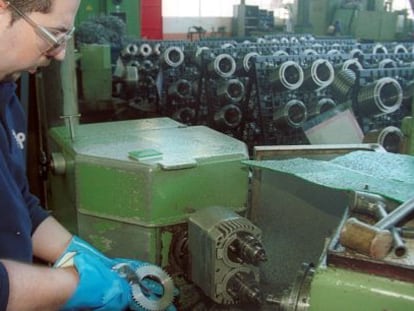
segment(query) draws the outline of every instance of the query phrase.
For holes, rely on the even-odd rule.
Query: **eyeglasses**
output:
[[[40,25],[35,22],[28,16],[8,1],[5,3],[18,14],[22,18],[29,24],[32,26],[36,33],[50,45],[48,49],[44,53],[48,55],[57,55],[64,47],[67,41],[71,39],[75,30],[75,26],[68,31],[64,32],[58,29],[54,30],[60,33],[58,36],[53,34],[53,28],[48,28]]]

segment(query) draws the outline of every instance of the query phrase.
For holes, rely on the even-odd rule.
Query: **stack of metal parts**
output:
[[[319,39],[308,36],[275,36],[263,38],[246,38],[242,40],[156,41],[129,40],[119,54],[118,62],[113,65],[113,96],[125,103],[117,106],[116,115],[117,119],[167,116],[189,125],[205,125],[242,140],[250,147],[257,145],[308,143],[302,128],[303,124],[340,105],[350,106],[364,133],[379,131],[388,126],[400,128],[402,117],[412,114],[410,102],[413,95],[410,86],[414,77],[412,64],[414,57],[409,43],[361,43],[348,39]]]

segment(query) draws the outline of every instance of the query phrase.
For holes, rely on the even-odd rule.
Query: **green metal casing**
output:
[[[402,133],[403,131],[405,137],[405,141],[404,152],[408,154],[414,155],[414,117],[406,117],[403,119],[402,126]]]
[[[49,204],[55,216],[73,231],[92,243],[109,255],[125,257],[138,258],[163,265],[167,264],[169,248],[173,235],[170,229],[177,225],[186,224],[188,216],[193,212],[212,205],[225,206],[237,212],[243,212],[246,206],[248,183],[248,169],[240,162],[248,158],[246,144],[203,126],[186,127],[168,118],[125,121],[109,123],[79,125],[75,130],[76,136],[72,142],[65,127],[51,128],[50,137],[54,151],[62,154],[66,161],[66,174],[50,176],[50,194]]]
[[[120,5],[115,5],[112,0],[105,0],[101,1],[95,0],[82,0],[79,8],[76,20],[76,25],[78,25],[82,22],[90,18],[106,14],[107,15],[113,14],[118,16],[126,22],[128,35],[140,37],[141,33],[141,0],[129,1],[126,0],[122,1]]]
[[[315,35],[322,35],[322,36],[327,34],[328,27],[332,24],[332,17],[334,16],[334,12],[338,5],[339,1],[337,0],[331,1],[333,0],[317,0],[313,1],[309,1],[310,11],[309,17],[312,27],[312,33]]]
[[[82,75],[82,90],[83,98],[90,106],[100,101],[110,101],[112,98],[112,78],[111,55],[111,49],[109,45],[87,44],[82,44],[80,47],[81,59],[80,59]],[[90,107],[91,109],[96,110],[97,107]],[[88,107],[81,107],[84,109]]]
[[[330,310],[343,311],[375,311],[384,310],[401,311],[414,310],[414,284],[378,276],[371,274],[355,272],[350,270],[322,266],[317,269],[312,282],[310,294],[310,306],[309,311],[326,311]]]
[[[356,19],[354,28],[356,38],[361,39],[373,40],[380,41],[390,41],[396,39],[396,33],[398,14],[393,12],[377,11],[359,11]]]

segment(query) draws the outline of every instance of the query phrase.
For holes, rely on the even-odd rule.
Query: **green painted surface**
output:
[[[405,136],[406,141],[405,145],[406,143],[405,149],[408,154],[414,155],[414,117],[407,117],[403,119],[402,128],[402,130]]]
[[[118,15],[118,13],[121,18],[125,17],[126,21],[127,29],[127,34],[133,36],[139,37],[141,33],[141,9],[140,0],[129,1],[125,0],[118,6],[114,5],[112,0],[104,0],[100,1],[94,0],[82,0],[79,9],[76,20],[76,25],[78,25],[82,22],[90,18],[98,16],[105,14],[113,14]]]
[[[81,60],[80,58],[82,74],[82,86],[83,96],[86,102],[91,102],[91,104],[97,101],[104,100],[111,100],[112,96],[112,79],[111,56],[110,45],[86,44],[80,46]]]
[[[189,215],[195,211],[213,205],[225,206],[236,211],[246,210],[248,187],[248,168],[241,162],[248,159],[247,149],[244,143],[203,126],[188,127],[167,118],[159,118],[92,124],[81,124],[75,128],[75,140],[70,140],[68,128],[62,127],[51,128],[50,136],[54,151],[63,153],[68,165],[65,175],[50,177],[50,207],[59,220],[66,224],[70,224],[74,232],[97,245],[102,251],[113,256],[139,258],[165,265],[171,239],[167,232],[170,227],[185,223]],[[131,153],[148,155],[148,150],[156,150],[156,156],[138,156],[131,157]]]
[[[385,41],[394,40],[396,35],[397,21],[397,14],[392,12],[374,11],[359,11],[356,17],[355,22],[355,34],[356,38],[360,39],[364,39],[381,41]]]
[[[397,201],[402,202],[414,197],[414,157],[406,155],[377,152],[356,151],[344,156],[335,159],[331,161],[322,161],[299,158],[277,161],[246,161],[245,163],[251,166],[268,169],[296,176],[312,183],[318,184],[326,187],[345,190],[368,191],[379,194]]]
[[[403,311],[414,310],[414,284],[380,277],[374,275],[358,273],[348,270],[321,267],[317,269],[311,285],[310,300],[310,306],[309,311],[329,311],[333,310],[340,311],[392,311]]]

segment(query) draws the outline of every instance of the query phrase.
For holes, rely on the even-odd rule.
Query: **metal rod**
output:
[[[396,225],[396,224],[409,214],[414,211],[414,198],[411,198],[402,204],[391,212],[386,216],[376,223],[375,227],[379,228],[380,229],[389,229]]]

